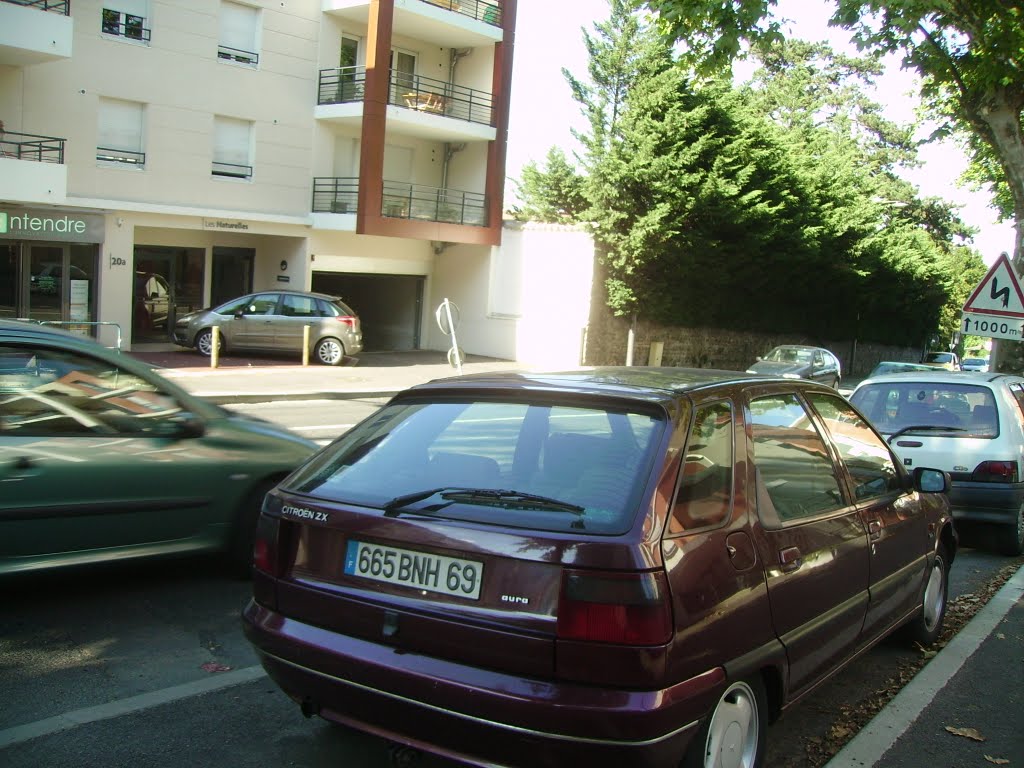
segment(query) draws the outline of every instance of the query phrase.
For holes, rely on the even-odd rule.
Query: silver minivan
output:
[[[193,348],[208,357],[212,351],[213,327],[219,327],[221,354],[246,351],[287,352],[302,353],[305,327],[309,326],[309,349],[316,361],[326,365],[339,365],[345,357],[359,353],[363,349],[360,319],[340,298],[324,294],[292,291],[261,291],[228,301],[218,306],[183,315],[177,320],[174,330],[174,342],[181,346]]]

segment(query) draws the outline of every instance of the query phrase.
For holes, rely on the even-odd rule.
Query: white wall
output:
[[[589,234],[574,227],[506,222],[500,250],[471,246],[450,246],[437,257],[429,291],[432,312],[445,297],[458,305],[462,321],[457,331],[459,343],[466,353],[510,359],[545,368],[570,367],[580,364],[582,335],[589,318],[595,247]],[[424,347],[447,350],[449,343],[431,319],[424,337]]]

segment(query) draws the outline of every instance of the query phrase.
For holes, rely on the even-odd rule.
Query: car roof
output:
[[[993,372],[965,371],[951,371],[936,368],[929,371],[914,371],[887,373],[865,379],[858,385],[858,389],[868,384],[877,382],[898,381],[929,383],[975,383],[1020,382],[1024,381],[1024,377],[1013,374]]]
[[[711,387],[779,383],[834,392],[830,387],[807,380],[798,380],[726,370],[664,367],[608,366],[583,368],[549,372],[503,371],[478,373],[435,380],[412,387],[406,393],[417,395],[444,390],[481,391],[492,389],[573,393],[602,396],[610,396],[654,402],[665,402],[676,399],[679,395]]]

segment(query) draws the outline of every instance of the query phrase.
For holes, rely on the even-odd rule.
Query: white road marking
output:
[[[121,716],[236,685],[250,682],[263,678],[266,674],[261,666],[252,666],[236,670],[216,674],[204,679],[68,712],[31,723],[13,727],[0,731],[0,749],[43,736],[61,732],[85,724]]]

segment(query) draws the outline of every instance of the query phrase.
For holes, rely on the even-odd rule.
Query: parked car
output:
[[[912,371],[931,371],[934,367],[923,364],[899,361],[883,361],[878,363],[868,376],[873,377],[885,374]]]
[[[966,357],[961,362],[961,370],[965,371],[988,372],[989,370],[989,362],[988,358],[972,357]]]
[[[922,358],[922,363],[931,367],[954,371],[959,371],[961,368],[959,357],[954,353],[950,352],[926,352]]]
[[[292,291],[262,291],[231,300],[218,306],[183,315],[175,323],[174,340],[179,346],[192,347],[208,357],[212,350],[212,328],[218,326],[222,353],[229,354],[244,351],[255,351],[303,353],[304,327],[310,326],[309,341],[311,354],[316,361],[328,365],[340,365],[345,357],[359,353],[363,349],[360,319],[340,298],[323,294]]]
[[[158,375],[148,366],[80,336],[26,322],[0,321],[0,541],[0,574],[162,555],[222,551],[238,571],[249,571],[255,523],[264,494],[318,448],[316,444],[267,422],[244,418],[190,394]]]
[[[774,348],[747,369],[747,373],[753,373],[813,380],[837,388],[841,380],[841,366],[837,357],[827,349],[795,345],[782,345]]]
[[[340,438],[267,495],[257,529],[252,600],[242,613],[245,631],[271,677],[304,712],[476,765],[680,765],[762,765],[767,723],[857,654],[899,626],[925,644],[938,637],[946,607],[948,570],[958,547],[942,472],[918,467],[910,475],[867,421],[837,392],[820,384],[707,370],[602,368],[554,374],[494,373],[440,380],[408,389]]]
[[[952,482],[950,497],[958,528],[973,525],[995,526],[1001,551],[1019,556],[1024,548],[1024,419],[1021,412],[1024,401],[1024,378],[1003,374],[955,373],[937,370],[929,373],[906,373],[864,380],[849,397],[887,439],[906,467],[929,466],[949,472]]]
[[[140,330],[147,331],[159,330],[166,333],[167,324],[171,302],[171,289],[166,279],[161,275],[154,273],[136,272],[135,281],[135,316],[134,321]]]

